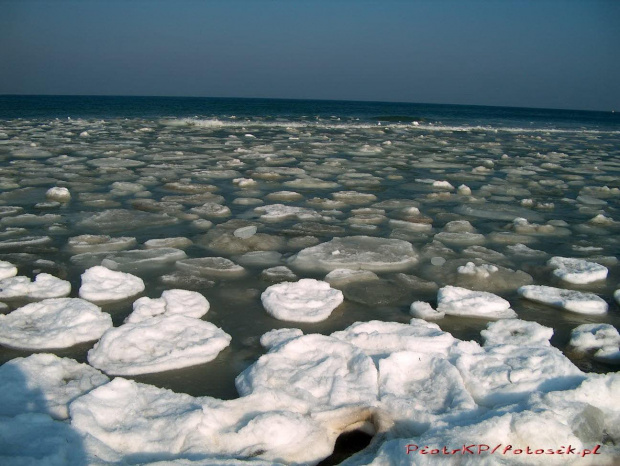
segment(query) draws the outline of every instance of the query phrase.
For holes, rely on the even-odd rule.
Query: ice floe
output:
[[[317,322],[327,319],[335,308],[343,302],[344,297],[341,291],[330,287],[329,283],[324,282],[313,279],[303,279],[296,282],[286,282],[270,286],[261,294],[261,301],[268,314],[280,320],[296,322]]]
[[[463,288],[451,286],[447,286],[440,289],[437,296],[437,311],[443,312],[447,315],[451,315],[467,317],[474,317],[495,319],[516,317],[516,312],[510,308],[510,303],[504,299],[492,293],[480,291],[474,291]]]
[[[371,403],[377,398],[377,371],[370,357],[364,354],[358,347],[334,337],[313,334],[298,337],[272,348],[270,352],[260,357],[257,362],[240,374],[236,379],[237,390],[243,397],[253,393],[262,393],[266,391],[283,392],[290,396],[313,404],[317,410],[337,407],[360,403]]]
[[[443,318],[445,315],[445,311],[440,311],[433,309],[429,303],[420,301],[414,301],[410,306],[410,314],[414,317],[421,319],[428,320],[434,320]]]
[[[207,257],[203,258],[187,259],[176,261],[176,267],[180,270],[192,274],[201,275],[212,278],[237,278],[243,276],[246,272],[244,268],[228,259],[221,257]]]
[[[137,323],[152,317],[163,315],[167,316],[174,315],[182,315],[196,318],[200,318],[206,314],[210,308],[210,304],[206,298],[198,292],[179,289],[172,289],[163,291],[161,298],[154,299],[146,297],[141,297],[133,303],[133,311],[126,319],[126,323]]]
[[[136,239],[133,237],[111,237],[108,235],[81,235],[69,238],[67,245],[68,250],[76,254],[87,253],[93,253],[124,250],[128,249],[136,245]]]
[[[6,315],[0,315],[0,344],[8,347],[31,350],[63,348],[72,346],[84,342],[96,340],[107,330],[112,326],[112,320],[109,314],[102,312],[98,306],[79,298],[55,298],[29,304],[18,309]]]
[[[604,324],[584,324],[577,327],[572,331],[569,346],[570,346],[581,352],[593,352],[593,357],[598,360],[605,362],[616,364],[620,364],[620,334],[616,328],[609,324]]]
[[[82,275],[82,283],[79,292],[79,296],[84,299],[94,302],[109,302],[122,300],[136,295],[144,291],[145,287],[143,280],[136,276],[127,273],[114,271],[102,266],[96,266],[88,269]]]
[[[586,284],[597,281],[606,279],[609,271],[606,267],[599,264],[581,259],[559,257],[557,256],[552,258],[548,261],[548,265],[554,268],[553,274],[562,280],[574,284]]]
[[[595,294],[587,292],[582,292],[539,285],[528,285],[519,288],[518,293],[524,298],[577,313],[584,314],[604,314],[608,311],[608,306],[607,302]]]
[[[107,455],[115,455],[116,461],[129,461],[139,455],[142,464],[162,461],[166,464],[205,464],[214,465],[241,464],[236,461],[245,460],[244,464],[304,464],[316,464],[331,453],[341,423],[346,425],[348,418],[355,418],[348,412],[335,414],[324,420],[310,416],[308,404],[280,392],[255,394],[235,400],[224,401],[206,397],[197,398],[116,377],[112,382],[96,389],[71,404],[71,426],[85,437],[89,453],[96,447],[108,449]],[[314,447],[308,448],[308,441]]]
[[[26,298],[35,299],[58,298],[64,297],[69,295],[71,291],[71,284],[67,281],[58,278],[46,273],[39,273],[32,282],[29,277],[21,276],[16,276],[0,280],[0,299]]]
[[[230,344],[231,337],[213,324],[198,319],[177,314],[159,315],[123,325],[106,331],[95,345],[88,353],[88,360],[91,365],[109,374],[118,375],[133,375],[158,372],[187,367],[208,362],[216,358],[219,353]]]
[[[46,193],[46,198],[49,200],[61,202],[67,202],[71,199],[71,195],[69,189],[65,187],[53,187],[48,189]]]
[[[0,366],[0,416],[7,416],[11,417],[27,413],[35,413],[48,414],[60,421],[68,418],[68,407],[69,403],[95,388],[108,382],[109,378],[90,366],[68,358],[61,358],[53,354],[41,353],[22,358],[16,358]]]
[[[369,270],[375,272],[381,271],[385,272],[404,271],[410,269],[418,260],[417,254],[410,243],[406,241],[365,236],[350,236],[352,237],[335,238],[328,242],[302,250],[290,260],[290,266],[306,271],[320,271],[327,272],[341,268]]]
[[[553,329],[541,325],[536,322],[532,322],[516,319],[503,319],[489,324],[487,328],[481,331],[481,335],[485,341],[484,347],[489,347],[497,345],[538,346],[549,346],[549,341],[553,334]]]
[[[412,319],[409,325],[395,322],[372,321],[368,322],[358,322],[341,331],[335,332],[330,336],[352,344],[362,349],[365,353],[374,358],[381,358],[398,351],[412,351],[436,354],[446,357],[453,346],[457,341],[451,334],[442,331],[436,323],[430,323],[420,319]]]
[[[0,261],[0,280],[2,280],[8,278],[13,277],[17,275],[18,269],[12,263],[5,261]]]

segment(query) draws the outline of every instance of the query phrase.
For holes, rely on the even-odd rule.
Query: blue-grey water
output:
[[[620,325],[619,310],[612,293],[620,287],[620,117],[616,113],[394,103],[195,98],[0,96],[0,258],[18,266],[20,276],[46,272],[70,281],[76,297],[83,270],[106,259],[105,255],[79,256],[70,239],[82,234],[135,237],[133,248],[142,250],[149,239],[187,237],[192,244],[183,248],[188,257],[224,257],[245,265],[248,273],[241,278],[189,277],[180,274],[173,260],[123,267],[146,280],[145,296],[159,297],[166,288],[185,288],[201,292],[212,304],[206,318],[233,336],[232,345],[207,365],[134,378],[185,393],[235,398],[234,377],[264,352],[257,340],[272,328],[297,327],[308,333],[331,333],[355,322],[375,319],[408,322],[410,302],[420,300],[436,304],[436,286],[461,283],[456,268],[469,262],[488,263],[531,275],[533,284],[557,286],[546,263],[554,255],[592,260],[609,267],[607,280],[575,288],[596,293],[610,304],[607,316],[580,315],[528,302],[518,296],[509,271],[500,286],[471,281],[470,287],[492,291],[509,300],[521,318],[555,328],[553,344],[564,349],[571,329],[583,323],[604,322]],[[376,285],[345,289],[345,302],[325,321],[315,324],[293,324],[270,318],[261,307],[260,293],[273,282],[260,273],[269,267],[288,264],[288,259],[302,248],[341,236],[363,235],[409,240],[420,254],[420,262],[406,274],[424,280],[423,286],[395,273],[382,273]],[[447,317],[438,324],[459,338],[478,339],[486,320]],[[262,217],[258,207],[275,204],[304,208],[314,216],[311,220],[293,214],[275,220]],[[254,224],[263,239],[240,249],[226,239],[231,230]],[[479,236],[472,240],[446,235],[446,224],[465,219]],[[69,203],[46,203],[46,191],[53,186],[67,187],[72,195]],[[131,311],[131,300],[104,307],[118,326]],[[54,352],[84,361],[92,343]],[[241,255],[258,250],[278,252],[253,264]],[[215,214],[195,209],[208,202],[228,207],[229,212]],[[614,367],[575,358],[585,370],[610,371]],[[0,347],[2,362],[30,353]],[[8,300],[6,313],[24,304],[25,300]],[[528,256],[515,246],[521,243],[539,252]],[[432,225],[428,228],[411,229],[404,222]],[[298,278],[323,276],[296,271]],[[514,218],[527,218],[528,225],[515,223]],[[411,206],[420,210],[412,219]]]

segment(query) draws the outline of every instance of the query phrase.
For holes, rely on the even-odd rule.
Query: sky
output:
[[[196,96],[388,101],[620,111],[620,0],[155,0],[0,0],[0,94]]]

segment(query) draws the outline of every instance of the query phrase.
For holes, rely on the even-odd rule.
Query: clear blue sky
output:
[[[254,97],[366,100],[608,110],[620,110],[620,0],[149,0],[0,0],[0,94],[168,95],[173,96]]]

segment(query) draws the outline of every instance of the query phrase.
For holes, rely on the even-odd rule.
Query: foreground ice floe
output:
[[[84,342],[96,340],[108,329],[112,327],[112,320],[109,314],[102,312],[98,306],[79,298],[48,299],[21,307],[7,315],[0,315],[0,344],[9,347],[32,350],[69,347]]]
[[[165,371],[206,363],[216,358],[219,353],[230,344],[231,336],[211,323],[199,319],[177,314],[164,315],[146,318],[142,315],[137,322],[126,323],[116,328],[109,329],[88,353],[88,360],[91,365],[109,374],[120,375],[133,375]]]
[[[341,291],[330,287],[329,283],[311,279],[303,279],[296,282],[286,282],[270,286],[261,294],[261,300],[267,313],[276,318],[282,320],[296,322],[317,322],[327,319],[335,308],[343,302],[344,297]]]
[[[241,398],[225,401],[207,397],[194,397],[116,377],[111,383],[91,368],[49,355],[37,355],[0,367],[0,380],[7,388],[24,383],[31,393],[5,394],[16,401],[0,419],[0,447],[11,459],[24,455],[16,446],[25,447],[21,437],[39,437],[35,458],[63,458],[54,464],[154,464],[234,464],[240,460],[287,464],[314,465],[332,453],[338,435],[359,428],[376,436],[368,448],[344,462],[350,465],[448,464],[561,464],[552,456],[516,456],[509,450],[503,453],[462,454],[463,445],[486,445],[530,449],[559,449],[571,445],[581,450],[599,448],[599,455],[591,459],[562,455],[562,464],[611,465],[620,453],[620,412],[615,401],[620,394],[620,375],[584,374],[548,342],[552,329],[518,319],[490,323],[484,332],[485,346],[458,340],[435,325],[415,318],[408,324],[384,322],[359,322],[332,336],[304,335],[297,329],[274,330],[263,336],[269,351],[241,374],[236,381]],[[458,449],[459,456],[426,456],[412,451],[412,444],[431,449]],[[45,412],[64,419],[68,402],[70,426],[52,420]],[[53,408],[28,404],[27,400],[47,400]],[[165,319],[195,319],[176,315]],[[141,322],[156,321],[161,315]]]
[[[123,460],[132,464],[181,459],[195,460],[197,464],[227,464],[225,459],[242,458],[258,458],[276,463],[297,464],[314,464],[331,453],[337,434],[350,417],[349,413],[328,413],[321,417],[311,415],[309,404],[280,392],[263,392],[234,400],[224,401],[207,397],[197,398],[119,378],[111,382],[75,401],[70,407],[72,427],[86,437],[86,447],[115,460]]]
[[[299,337],[273,347],[271,351],[263,356],[252,366],[239,375],[236,380],[237,389],[242,396],[267,391],[282,392],[312,404],[317,409],[324,409],[358,403],[372,403],[377,397],[377,371],[370,357],[357,347],[333,337],[314,334]]]
[[[94,266],[85,271],[82,275],[82,284],[79,290],[79,296],[84,299],[94,302],[106,302],[122,300],[136,295],[144,291],[145,287],[144,283],[142,279],[128,273],[114,271],[102,266]]]
[[[58,357],[52,354],[41,353],[32,355],[26,358],[16,358],[0,366],[0,416],[13,416],[24,413],[35,413],[48,414],[55,418],[60,420],[69,418],[68,407],[69,403],[95,388],[108,382],[109,378],[87,364],[81,364],[71,359]]]
[[[529,285],[518,288],[518,292],[523,298],[557,307],[573,312],[583,314],[604,314],[608,311],[608,306],[607,302],[598,296],[592,293],[581,292],[556,288],[547,286]]]

